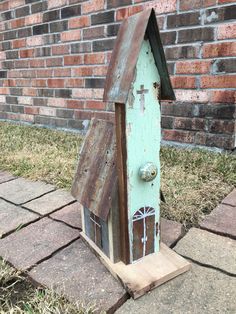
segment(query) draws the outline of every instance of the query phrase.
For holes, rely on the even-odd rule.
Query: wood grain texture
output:
[[[119,203],[120,225],[120,246],[121,260],[126,264],[130,263],[129,235],[128,232],[128,219],[127,196],[127,170],[126,166],[127,156],[126,146],[125,123],[125,106],[122,104],[115,104],[116,133],[117,158],[117,171],[118,175],[119,197]]]
[[[89,130],[88,131],[79,155],[79,161],[75,177],[72,186],[72,194],[81,204],[103,220],[107,221],[108,214],[111,208],[113,191],[115,189],[117,182],[116,155],[114,124],[105,120],[93,119]]]
[[[97,256],[103,264],[107,267],[114,277],[118,279],[133,298],[136,299],[140,297],[149,291],[162,284],[187,271],[191,268],[191,264],[172,250],[168,248],[165,244],[161,243],[159,252],[157,253],[151,254],[132,264],[126,265],[122,262],[112,263],[102,251],[82,232],[81,236]]]

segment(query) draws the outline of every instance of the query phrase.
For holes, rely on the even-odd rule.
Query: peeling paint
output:
[[[157,98],[157,93],[160,82],[160,78],[155,63],[151,48],[148,40],[144,40],[136,67],[137,75],[133,83],[133,89],[129,94],[135,98],[132,100],[133,108],[127,103],[126,110],[126,131],[127,153],[127,176],[128,198],[128,211],[130,243],[130,250],[131,262],[134,262],[135,258],[133,250],[133,226],[132,221],[134,213],[141,208],[148,207],[155,209],[155,217],[154,222],[159,224],[159,202],[160,180],[160,163],[159,156],[161,132],[160,122],[161,118],[159,102]],[[153,185],[143,181],[139,177],[139,167],[148,162],[153,162],[157,168],[157,177],[152,181]],[[157,237],[154,231],[154,235],[151,240],[153,243],[145,243],[150,247],[153,245],[155,252],[159,251],[159,233]],[[146,241],[151,241],[149,237]]]

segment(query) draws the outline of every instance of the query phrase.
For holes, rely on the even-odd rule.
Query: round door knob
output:
[[[147,182],[151,181],[155,179],[157,175],[157,167],[151,162],[149,162],[147,163],[141,167],[140,166],[139,172],[139,176],[143,181]]]

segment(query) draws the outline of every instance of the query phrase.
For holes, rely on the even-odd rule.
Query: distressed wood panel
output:
[[[84,207],[89,208],[90,211],[105,221],[107,221],[108,214],[111,207],[113,190],[115,189],[117,182],[116,157],[115,139],[114,124],[105,120],[93,119],[89,128],[79,155],[79,160],[75,178],[72,185],[72,194]]]
[[[154,208],[155,212],[154,234],[156,234],[155,225],[159,223],[160,183],[160,162],[159,155],[160,151],[161,129],[160,123],[161,119],[158,97],[160,78],[152,52],[150,44],[148,40],[144,40],[142,46],[137,63],[136,70],[136,74],[132,89],[130,92],[128,101],[126,105],[126,132],[127,154],[127,179],[128,201],[129,232],[130,242],[130,258],[131,262],[135,260],[133,253],[133,216],[136,211],[143,207],[150,207]],[[142,181],[139,176],[139,168],[148,162],[153,162],[157,168],[157,176],[153,181],[147,182]],[[155,238],[154,252],[159,252],[159,233]]]
[[[126,109],[123,104],[115,104],[116,131],[117,159],[117,164],[119,191],[119,204],[120,226],[120,248],[121,260],[126,264],[130,263],[130,254],[129,241],[128,222],[128,218],[127,195],[127,168],[126,164],[127,160],[126,135],[126,120],[125,115]]]
[[[108,237],[108,228],[107,223],[103,221],[103,220],[96,216],[92,213],[86,208],[84,208],[84,216],[83,214],[84,219],[84,223],[85,225],[83,230],[88,237],[109,257],[110,257],[110,247]]]

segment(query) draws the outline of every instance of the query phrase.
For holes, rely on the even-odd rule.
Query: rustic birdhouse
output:
[[[115,125],[111,122],[93,119],[81,151],[76,175],[72,189],[72,194],[84,207],[82,216],[83,224],[82,236],[115,276],[119,277],[134,297],[138,297],[145,292],[187,270],[190,266],[187,262],[160,242],[160,156],[161,126],[160,99],[174,100],[175,98],[169,77],[154,10],[146,10],[123,21],[116,40],[108,70],[104,92],[104,102],[115,103]]]

